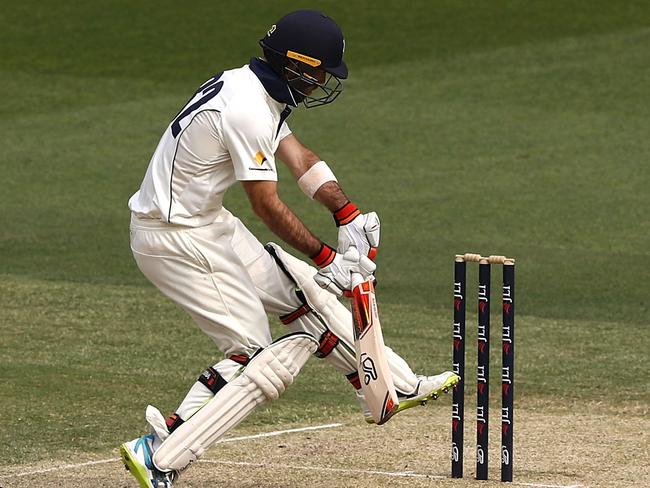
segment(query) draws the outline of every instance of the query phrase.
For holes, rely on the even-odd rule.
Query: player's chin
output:
[[[290,85],[293,89],[296,92],[303,98],[311,95],[315,91],[319,88],[319,85],[312,83],[307,82],[300,79],[295,79],[290,82]]]

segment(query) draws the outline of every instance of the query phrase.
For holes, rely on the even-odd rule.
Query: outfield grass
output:
[[[449,367],[452,255],[461,251],[504,253],[517,256],[519,391],[523,401],[540,401],[560,407],[583,401],[601,401],[609,405],[649,403],[650,374],[644,366],[650,344],[648,313],[650,194],[648,125],[650,8],[647,2],[452,2],[414,2],[397,13],[397,3],[327,2],[313,2],[338,20],[345,30],[351,76],[345,92],[333,106],[293,114],[289,122],[296,134],[331,164],[348,192],[364,209],[376,209],[382,220],[382,247],[379,259],[380,305],[388,341],[422,371]],[[28,1],[5,7],[0,17],[0,69],[3,190],[0,194],[0,410],[5,414],[0,435],[0,463],[9,464],[65,455],[70,450],[105,450],[142,429],[142,410],[147,401],[172,410],[193,378],[218,355],[182,312],[166,301],[139,275],[128,250],[128,197],[136,190],[161,132],[197,85],[221,68],[241,65],[257,52],[256,41],[274,19],[292,8],[293,2],[200,2],[188,13],[169,2],[54,3]],[[281,403],[258,413],[250,422],[264,423],[335,417],[356,409],[347,385],[320,362],[314,361]],[[282,169],[281,194],[323,239],[337,238],[329,215],[302,195]],[[272,237],[252,215],[241,189],[231,190],[226,204],[266,241]]]
[[[2,315],[13,327],[4,334],[0,355],[4,427],[0,434],[1,462],[8,465],[33,461],[59,453],[58,457],[83,452],[105,451],[119,441],[143,430],[143,409],[149,402],[170,413],[205,364],[218,360],[220,354],[181,310],[147,287],[95,284],[91,286],[2,276],[0,288]],[[647,339],[646,326],[632,324],[620,335],[621,324],[543,319],[524,315],[518,318],[517,405],[543,404],[547,413],[574,405],[599,403],[637,411],[650,402],[650,393],[638,385],[650,384],[650,374],[645,366]],[[323,361],[312,360],[280,402],[261,409],[246,423],[256,425],[334,421],[359,410],[350,385]],[[448,368],[450,348],[450,314],[420,306],[385,304],[380,307],[387,342],[419,371]],[[467,376],[468,402],[472,402],[476,379]],[[475,371],[475,354],[468,349],[467,372]],[[468,344],[475,343],[475,328],[468,327]],[[497,406],[499,389],[496,384],[492,390],[493,404]],[[493,365],[499,365],[500,357],[492,354]],[[274,330],[279,334],[283,327],[274,321]],[[493,330],[492,342],[498,341],[498,330]],[[476,322],[470,313],[467,324]]]

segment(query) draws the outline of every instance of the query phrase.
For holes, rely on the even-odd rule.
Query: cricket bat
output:
[[[376,424],[380,425],[386,422],[397,412],[399,403],[386,357],[382,331],[379,319],[373,280],[363,281],[360,275],[356,274],[353,276],[352,299],[352,307],[357,369],[362,389],[368,407]]]

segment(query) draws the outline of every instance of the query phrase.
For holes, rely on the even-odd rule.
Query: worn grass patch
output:
[[[368,426],[357,416],[343,416],[340,420],[345,424],[338,428],[228,443],[213,447],[203,459],[186,471],[181,478],[183,486],[199,488],[240,486],[265,488],[311,486],[376,488],[398,486],[418,487],[443,486],[455,487],[480,485],[474,481],[474,447],[471,427],[467,426],[465,452],[465,478],[460,480],[449,479],[449,448],[450,444],[449,399],[445,398],[426,407],[404,412],[382,427]],[[602,409],[597,404],[587,403],[578,410],[561,412],[549,411],[534,402],[522,402],[516,415],[515,458],[515,486],[576,487],[629,487],[646,486],[650,481],[650,471],[643,459],[648,455],[650,424],[646,412],[630,412],[624,417]],[[101,452],[105,457],[82,454],[66,459],[67,463],[115,460],[73,468],[61,468],[63,463],[54,461],[25,466],[5,466],[0,482],[4,488],[25,488],[37,484],[67,488],[90,486],[110,487],[134,485],[113,451]],[[499,440],[498,427],[491,430],[489,464],[491,481],[479,482],[482,487],[499,487]],[[257,432],[254,426],[236,428],[232,436]],[[639,434],[630,436],[630,423]],[[497,427],[498,415],[490,419]],[[289,424],[281,427],[295,427],[299,425]]]

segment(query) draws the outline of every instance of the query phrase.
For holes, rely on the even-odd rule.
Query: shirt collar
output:
[[[252,58],[250,61],[249,66],[251,70],[257,77],[263,86],[265,90],[275,101],[296,107],[297,105],[286,82],[279,77],[267,62],[259,58]]]

